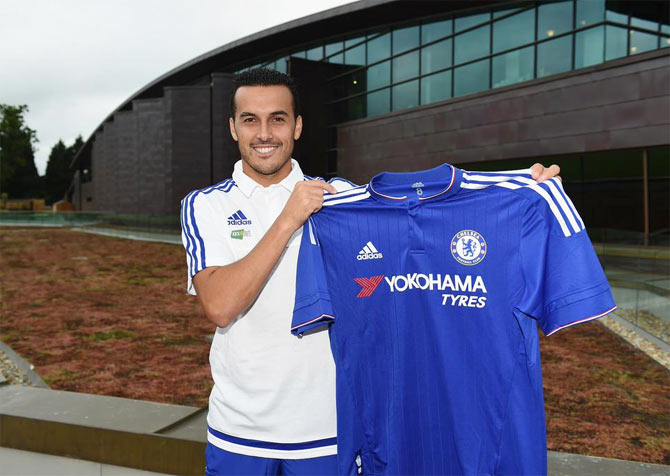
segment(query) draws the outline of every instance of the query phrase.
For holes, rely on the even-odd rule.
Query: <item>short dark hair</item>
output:
[[[235,94],[240,87],[247,86],[284,86],[288,88],[292,95],[293,101],[294,114],[296,117],[299,113],[299,100],[296,86],[294,80],[288,75],[272,69],[261,67],[247,70],[237,74],[233,77],[232,88],[230,99],[230,108],[231,116],[235,116],[236,111],[235,98]]]

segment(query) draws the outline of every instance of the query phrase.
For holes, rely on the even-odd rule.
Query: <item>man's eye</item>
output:
[[[283,122],[285,121],[284,118],[280,117],[276,117],[272,120],[274,120],[274,122]]]
[[[248,123],[254,122],[255,119],[253,118],[248,117],[243,120],[243,122]]]

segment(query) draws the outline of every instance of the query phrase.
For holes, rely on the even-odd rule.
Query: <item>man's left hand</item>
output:
[[[555,177],[561,180],[560,173],[560,168],[557,164],[553,164],[546,169],[541,163],[535,163],[531,168],[532,177],[536,182],[540,183],[551,178]]]

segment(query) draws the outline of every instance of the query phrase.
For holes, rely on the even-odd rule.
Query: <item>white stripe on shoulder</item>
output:
[[[475,190],[487,188],[495,184],[481,184],[473,183],[461,182],[460,188],[471,189],[475,189]]]
[[[582,230],[581,229],[574,216],[572,210],[565,200],[563,194],[560,193],[553,181],[549,180],[544,182],[551,192],[563,211],[574,231],[577,233]]]
[[[367,185],[359,186],[358,187],[343,191],[337,193],[333,195],[327,195],[324,197],[324,201],[330,201],[328,200],[338,199],[347,196],[355,195],[360,193],[364,193],[367,189]]]
[[[523,186],[510,182],[502,182],[500,183],[496,183],[495,186],[496,186],[513,190],[515,190],[522,187]]]
[[[536,192],[542,196],[548,204],[551,210],[558,222],[565,236],[567,237],[571,235],[570,231],[554,201],[544,188],[540,187],[538,184],[534,183],[526,187]]]
[[[470,183],[463,181],[460,188],[478,190],[485,189],[492,185],[513,190],[525,187],[534,191],[540,195],[548,204],[566,237],[572,234],[563,216],[564,213],[574,232],[577,233],[584,229],[584,225],[569,197],[565,194],[559,181],[553,178],[543,183],[544,186],[537,184],[534,179],[523,176],[502,175],[501,171],[501,175],[495,176],[472,174],[462,174],[468,180],[472,180],[477,182]],[[551,195],[544,189],[545,185]],[[526,185],[520,185],[513,182],[518,182]]]
[[[566,194],[563,188],[561,179],[556,178],[552,178],[551,181],[555,183],[557,187],[559,192],[565,199],[570,209],[579,222],[582,230],[585,229],[584,223],[570,198],[568,194]]]
[[[492,182],[499,182],[513,180],[532,180],[525,176],[526,174],[516,174],[511,173],[505,174],[488,175],[476,174],[472,174],[464,173],[463,176],[464,179],[469,181]]]
[[[368,191],[364,191],[366,192],[356,195],[345,196],[341,198],[337,198],[339,194],[335,196],[330,200],[324,200],[323,207],[328,206],[337,205],[343,203],[348,203],[363,200],[370,197],[370,193]]]

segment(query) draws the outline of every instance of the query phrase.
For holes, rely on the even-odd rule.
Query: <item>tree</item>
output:
[[[26,105],[15,106],[0,104],[0,192],[9,194],[9,198],[26,198],[42,196],[42,191],[40,187],[40,181],[34,161],[34,145],[37,141],[36,132],[25,125],[24,114],[29,111]]]
[[[83,141],[80,135],[70,147],[66,146],[61,139],[52,149],[47,163],[45,179],[45,200],[48,205],[62,199],[72,180],[73,172],[69,167],[74,157],[83,145]]]

